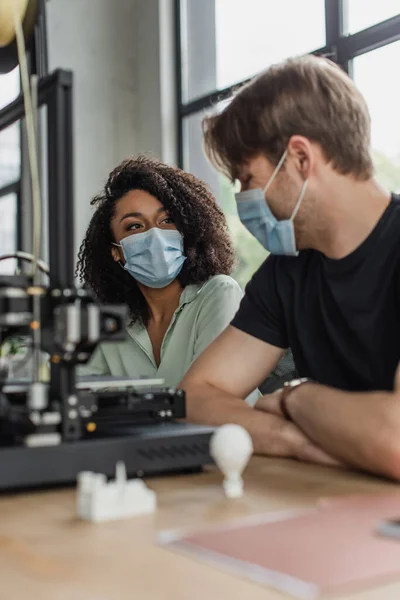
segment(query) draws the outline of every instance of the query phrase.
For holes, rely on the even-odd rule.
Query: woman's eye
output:
[[[169,224],[173,224],[174,222],[174,220],[170,217],[166,217],[168,218],[163,219],[162,223]]]
[[[138,223],[130,223],[132,224],[128,225],[127,230],[135,230],[140,229],[141,225]]]

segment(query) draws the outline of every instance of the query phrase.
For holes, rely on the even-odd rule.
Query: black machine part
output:
[[[169,472],[195,471],[212,462],[209,451],[209,441],[214,429],[206,427],[184,424],[167,423],[163,425],[151,426],[138,426],[132,429],[129,435],[92,440],[83,440],[71,443],[63,443],[57,446],[32,448],[22,447],[8,447],[0,450],[0,490],[5,490],[69,484],[75,484],[78,473],[82,471],[91,471],[105,473],[109,478],[114,475],[116,462],[121,460],[125,463],[128,477],[140,477]]]
[[[11,445],[57,445],[62,442],[70,442],[85,439],[129,435],[133,426],[164,423],[185,418],[185,395],[183,391],[172,388],[159,388],[140,391],[133,387],[122,390],[80,391],[69,398],[66,407],[60,399],[47,402],[48,385],[44,390],[45,400],[43,407],[33,406],[29,400],[32,394],[32,383],[15,382],[4,386],[0,398],[0,447]]]
[[[125,328],[128,310],[122,305],[102,305],[95,302],[89,290],[72,288],[56,289],[33,285],[30,277],[21,275],[0,275],[0,327],[8,336],[14,333],[25,334],[31,332],[33,328],[40,325],[41,331],[41,349],[57,360],[70,365],[83,364],[89,359],[97,344],[103,341],[123,341],[126,335]],[[33,304],[35,297],[40,299],[40,324],[34,323]]]

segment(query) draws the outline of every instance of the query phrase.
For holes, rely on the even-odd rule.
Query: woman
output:
[[[78,271],[81,279],[92,288],[98,301],[106,303],[126,303],[129,308],[128,336],[124,342],[101,344],[84,370],[84,374],[161,377],[168,386],[177,386],[192,362],[229,323],[238,308],[242,295],[240,287],[229,275],[233,267],[234,253],[223,213],[205,185],[192,175],[144,156],[126,160],[111,172],[102,194],[91,200],[96,209],[79,252]]]

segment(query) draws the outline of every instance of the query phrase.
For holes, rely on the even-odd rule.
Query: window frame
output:
[[[352,72],[352,60],[361,55],[400,40],[400,14],[352,34],[345,35],[345,4],[347,0],[325,0],[325,20],[326,46],[313,50],[312,54],[326,56],[338,64],[351,76]],[[183,102],[183,70],[182,66],[186,59],[182,42],[182,15],[181,4],[183,0],[174,0],[174,7],[175,15],[177,95],[178,104],[177,111],[178,115],[177,132],[177,151],[178,167],[184,168],[185,143],[184,138],[184,119],[194,114],[207,109],[231,96],[233,91],[251,79],[251,78],[238,82],[226,88],[213,91],[187,102]]]

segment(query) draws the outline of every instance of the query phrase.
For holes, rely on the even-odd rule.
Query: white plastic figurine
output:
[[[86,471],[79,473],[77,480],[77,513],[79,518],[95,522],[121,519],[143,514],[152,513],[156,508],[156,493],[150,490],[141,479],[127,480],[125,464],[119,461],[116,466],[116,480],[108,483],[105,475]]]
[[[243,481],[241,475],[249,460],[253,452],[253,447],[252,440],[249,434],[243,427],[233,424],[228,424],[218,428],[211,438],[210,447],[210,453],[215,462],[222,472],[224,476],[223,487],[225,494],[228,498],[236,498],[243,496]]]

